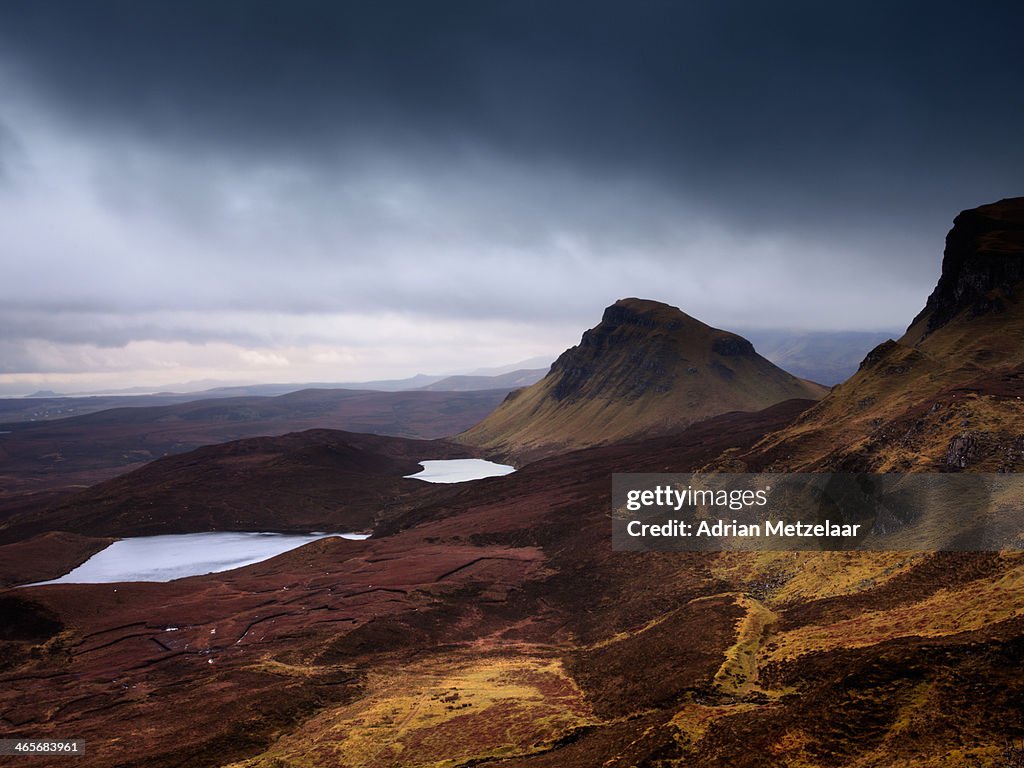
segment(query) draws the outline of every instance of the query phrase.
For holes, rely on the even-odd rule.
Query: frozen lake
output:
[[[164,535],[124,539],[113,543],[64,576],[41,584],[66,583],[102,583],[136,581],[165,582],[184,577],[219,572],[257,563],[315,540],[333,536],[354,540],[366,539],[370,534],[285,534],[250,532],[211,532],[179,535]]]
[[[406,477],[434,483],[456,483],[490,477],[507,475],[515,471],[514,467],[474,458],[470,459],[431,460],[421,461],[422,471]]]

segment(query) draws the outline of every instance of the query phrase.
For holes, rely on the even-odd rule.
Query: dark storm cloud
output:
[[[0,186],[10,180],[11,175],[24,160],[20,144],[15,135],[4,123],[0,120]]]
[[[1010,190],[1022,171],[1021,10],[1015,3],[493,2],[434,0],[427,2],[44,2],[6,3],[0,16],[0,37],[16,65],[72,117],[103,128],[134,130],[162,142],[244,154],[298,155],[310,163],[329,162],[365,145],[401,146],[412,152],[459,152],[482,146],[520,159],[571,165],[587,172],[648,175],[737,207],[755,219],[780,207],[814,203],[812,214],[835,217],[911,198],[920,206],[970,204]]]

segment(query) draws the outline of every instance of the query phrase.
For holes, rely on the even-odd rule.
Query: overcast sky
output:
[[[0,394],[44,388],[76,391],[214,378],[236,381],[339,381],[464,370],[556,353],[575,342],[613,300],[632,295],[664,300],[724,328],[889,329],[906,327],[936,282],[944,237],[956,212],[1024,191],[1024,11],[1019,2],[763,2],[448,0],[341,2],[6,0],[0,4]]]

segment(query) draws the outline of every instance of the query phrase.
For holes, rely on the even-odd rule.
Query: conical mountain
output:
[[[733,411],[755,411],[792,398],[819,399],[828,389],[791,375],[757,354],[750,342],[736,334],[710,327],[672,306],[654,301],[627,297],[607,308],[599,325],[585,332],[579,344],[560,355],[542,381],[513,393],[485,420],[457,437],[461,442],[496,450],[521,462],[560,451],[673,431],[715,415]]]
[[[719,468],[792,470],[929,471],[939,470],[1020,471],[1024,468],[1024,318],[1024,198],[1011,198],[960,213],[947,237],[940,278],[926,305],[899,340],[888,340],[869,353],[854,376],[834,388],[829,395],[790,426],[767,437],[751,451],[719,463]]]

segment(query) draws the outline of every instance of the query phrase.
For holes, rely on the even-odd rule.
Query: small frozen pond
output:
[[[481,459],[470,459],[428,460],[421,461],[422,471],[406,477],[434,483],[456,483],[490,477],[508,475],[516,470],[513,466],[500,464]]]
[[[366,539],[370,535],[349,533],[339,534],[285,534],[250,532],[211,532],[179,535],[163,535],[123,539],[113,543],[64,576],[41,584],[66,583],[103,583],[137,581],[165,582],[184,577],[219,572],[257,563],[315,540],[333,536],[356,540]]]

